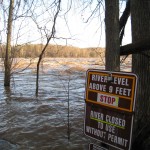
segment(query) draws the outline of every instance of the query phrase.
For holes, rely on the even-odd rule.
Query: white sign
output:
[[[107,104],[111,106],[115,106],[118,107],[119,97],[107,95],[105,94],[98,93],[97,96],[97,102],[104,103],[102,104]]]

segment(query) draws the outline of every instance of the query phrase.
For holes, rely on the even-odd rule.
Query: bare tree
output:
[[[9,11],[8,21],[7,30],[7,39],[6,50],[4,63],[5,69],[4,82],[4,86],[10,86],[11,70],[11,42],[12,30],[13,14],[14,4],[14,0],[10,0]]]
[[[61,0],[57,0],[59,1],[55,1],[56,6],[57,8],[56,12],[54,16],[52,29],[51,30],[51,34],[49,35],[47,35],[47,40],[45,45],[43,49],[42,50],[41,55],[40,53],[39,57],[37,65],[37,69],[36,80],[36,94],[35,92],[36,96],[38,96],[39,84],[39,69],[41,61],[48,45],[51,39],[54,38],[55,32],[56,32],[55,27],[56,21],[60,10]]]
[[[20,18],[26,18],[29,11],[32,5],[34,0],[32,0],[30,5],[28,5],[28,1],[14,0],[9,0],[8,3],[3,1],[1,3],[1,7],[3,11],[3,16],[2,20],[4,21],[3,30],[2,28],[1,33],[5,34],[7,34],[2,36],[4,36],[8,39],[7,40],[1,41],[5,45],[6,42],[6,47],[4,61],[4,86],[10,86],[12,71],[12,65],[15,55],[14,57],[15,51],[14,53],[15,48],[15,44],[11,44],[13,43],[11,42],[16,40],[16,44],[17,46],[17,41],[19,38],[19,33],[21,28],[21,24],[19,28],[15,28],[14,26],[15,22],[16,21]],[[15,38],[11,36],[13,31],[17,32],[17,29],[18,31],[17,35],[15,35]],[[6,23],[7,21],[7,27],[5,30]]]

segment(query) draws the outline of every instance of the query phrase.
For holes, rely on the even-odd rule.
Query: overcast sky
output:
[[[94,10],[97,4],[97,1],[94,2],[91,7],[85,7],[87,8],[83,10],[84,6],[79,7],[79,5],[83,5],[80,3],[76,8],[72,8],[68,14],[66,16],[67,24],[66,21],[65,23],[63,17],[61,21],[59,19],[56,27],[58,27],[57,30],[58,28],[56,35],[58,36],[70,38],[70,39],[67,40],[67,44],[79,47],[105,47],[105,28],[104,17],[105,15],[104,10],[104,6],[99,7],[95,14],[89,19],[92,13],[92,10]],[[125,31],[125,35],[123,40],[123,44],[126,44],[131,43],[131,35],[130,18],[129,20]],[[125,3],[121,2],[120,7],[120,13],[122,12],[125,6]],[[66,41],[62,40],[55,40],[57,43],[57,41],[63,44],[65,44]]]
[[[104,11],[104,7],[102,4],[101,7],[97,7],[97,11],[95,11],[91,17],[91,15],[93,11],[96,7],[97,5],[97,1],[94,1],[90,7],[86,7],[86,3],[82,4],[80,0],[76,3],[67,3],[65,2],[69,0],[63,0],[62,3],[60,12],[56,22],[56,35],[55,35],[58,39],[51,40],[50,43],[53,44],[57,44],[73,46],[84,48],[82,47],[105,47],[105,38]],[[27,19],[20,18],[16,20],[15,21],[13,25],[13,41],[12,39],[13,44],[24,44],[29,42],[30,43],[42,43],[46,41],[43,37],[45,37],[45,32],[41,32],[41,31],[37,29],[37,25],[36,22],[38,22],[38,27],[45,29],[46,33],[50,35],[52,25],[53,15],[52,15],[54,11],[50,9],[44,9],[50,5],[50,1],[44,0],[42,1],[45,1],[44,5],[42,8],[43,3],[37,3],[34,9],[35,14],[32,14],[32,19],[30,18],[25,18]],[[131,35],[130,21],[128,21],[124,38],[123,43],[124,44],[130,43],[131,42],[131,38],[130,33]],[[4,42],[6,41],[6,31],[3,31],[1,36],[1,41]],[[122,11],[125,5],[123,4],[121,6],[121,10],[119,11]],[[69,9],[70,4],[72,5],[71,9]],[[68,7],[69,11],[65,13]],[[2,21],[2,16],[0,17],[1,21]],[[0,28],[1,32],[2,30],[2,26]],[[6,26],[6,24],[2,24],[5,26]]]

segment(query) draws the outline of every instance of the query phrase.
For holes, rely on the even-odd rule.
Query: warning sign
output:
[[[96,104],[88,103],[87,101],[85,111],[85,122],[84,129],[85,135],[89,136],[102,142],[122,150],[129,150],[129,149],[131,142],[132,129],[133,119],[132,114],[131,116],[128,112],[127,114],[122,113],[118,113],[118,111],[114,111],[110,109],[105,109]]]
[[[90,102],[108,107],[109,107],[130,112],[132,112],[134,108],[134,103],[136,87],[136,82],[137,78],[136,75],[130,73],[120,72],[112,72],[96,70],[97,69],[93,70],[88,70],[87,73],[86,92],[86,102]],[[110,79],[111,76],[111,81]]]
[[[97,96],[97,102],[103,103],[104,104],[108,104],[109,105],[118,107],[118,103],[119,97],[111,96],[104,94],[98,93]]]
[[[132,133],[133,121],[133,114],[135,103],[135,99],[137,82],[137,78],[135,74],[122,72],[114,72],[104,71],[93,69],[87,71],[86,89],[85,100],[85,114],[84,131],[85,135],[86,135],[104,143],[114,147],[121,150],[129,150],[131,146]]]

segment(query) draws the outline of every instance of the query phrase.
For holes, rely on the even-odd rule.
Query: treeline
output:
[[[79,48],[70,46],[52,45],[48,45],[48,46],[44,55],[44,57],[78,57],[95,57],[104,56],[104,48]],[[44,45],[40,44],[28,44],[24,45],[20,45],[13,47],[12,48],[12,57],[17,58],[21,57],[24,58],[34,58],[39,56],[41,52],[44,47]],[[1,45],[0,56],[2,58],[4,58],[5,54],[5,48],[7,48],[3,45]]]

